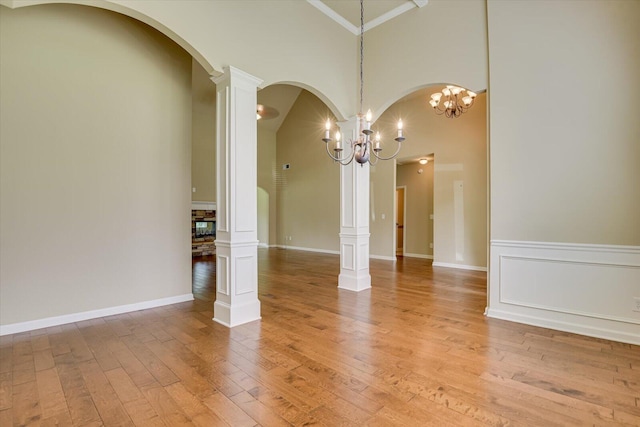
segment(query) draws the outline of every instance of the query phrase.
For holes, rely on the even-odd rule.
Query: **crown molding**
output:
[[[413,0],[395,8],[388,12],[364,24],[364,32],[376,27],[412,9],[424,7],[428,4],[428,0]],[[307,2],[313,6],[347,30],[355,35],[359,35],[360,29],[358,26],[354,25],[338,13],[325,4],[322,0],[307,0]]]

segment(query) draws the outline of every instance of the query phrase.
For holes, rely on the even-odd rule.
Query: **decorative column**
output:
[[[213,320],[228,327],[232,327],[260,319],[260,303],[258,299],[257,254],[258,241],[257,236],[257,128],[256,117],[257,87],[262,81],[238,69],[231,67],[225,67],[223,75],[213,79],[217,89],[216,138],[217,195],[216,272],[216,297]]]
[[[371,287],[371,278],[369,272],[369,208],[370,186],[370,167],[368,163],[363,166],[354,160],[350,165],[340,167],[340,198],[341,202],[340,215],[340,273],[338,279],[338,288],[354,291],[362,291]],[[348,121],[338,123],[346,142],[350,135],[354,140],[357,136],[357,117]]]

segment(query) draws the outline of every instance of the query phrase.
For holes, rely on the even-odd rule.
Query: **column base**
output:
[[[338,288],[355,292],[359,292],[371,288],[371,276],[367,274],[360,277],[356,277],[349,274],[342,273],[338,277]]]
[[[239,305],[235,304],[232,306],[223,302],[217,301],[214,304],[214,317],[212,320],[227,327],[232,327],[237,326],[261,319],[260,310],[261,305],[259,299],[251,302]]]

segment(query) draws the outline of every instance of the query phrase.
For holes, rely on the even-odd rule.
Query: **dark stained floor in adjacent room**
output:
[[[398,262],[371,260],[372,289],[358,293],[337,290],[338,256],[279,249],[259,249],[259,291],[263,319],[230,330],[212,321],[215,292],[215,258],[193,259],[193,288],[196,301],[2,337],[0,349],[0,425],[151,426],[189,425],[206,426],[284,426],[289,425],[362,426],[366,425],[433,426],[515,425],[528,426],[640,426],[640,347],[487,318],[483,314],[486,303],[486,273],[433,267],[428,260],[405,258]]]

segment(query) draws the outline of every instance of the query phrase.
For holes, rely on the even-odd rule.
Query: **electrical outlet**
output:
[[[431,248],[433,248],[433,243],[430,243],[429,246]]]
[[[640,297],[634,297],[634,306],[633,311],[635,311],[640,312]]]

